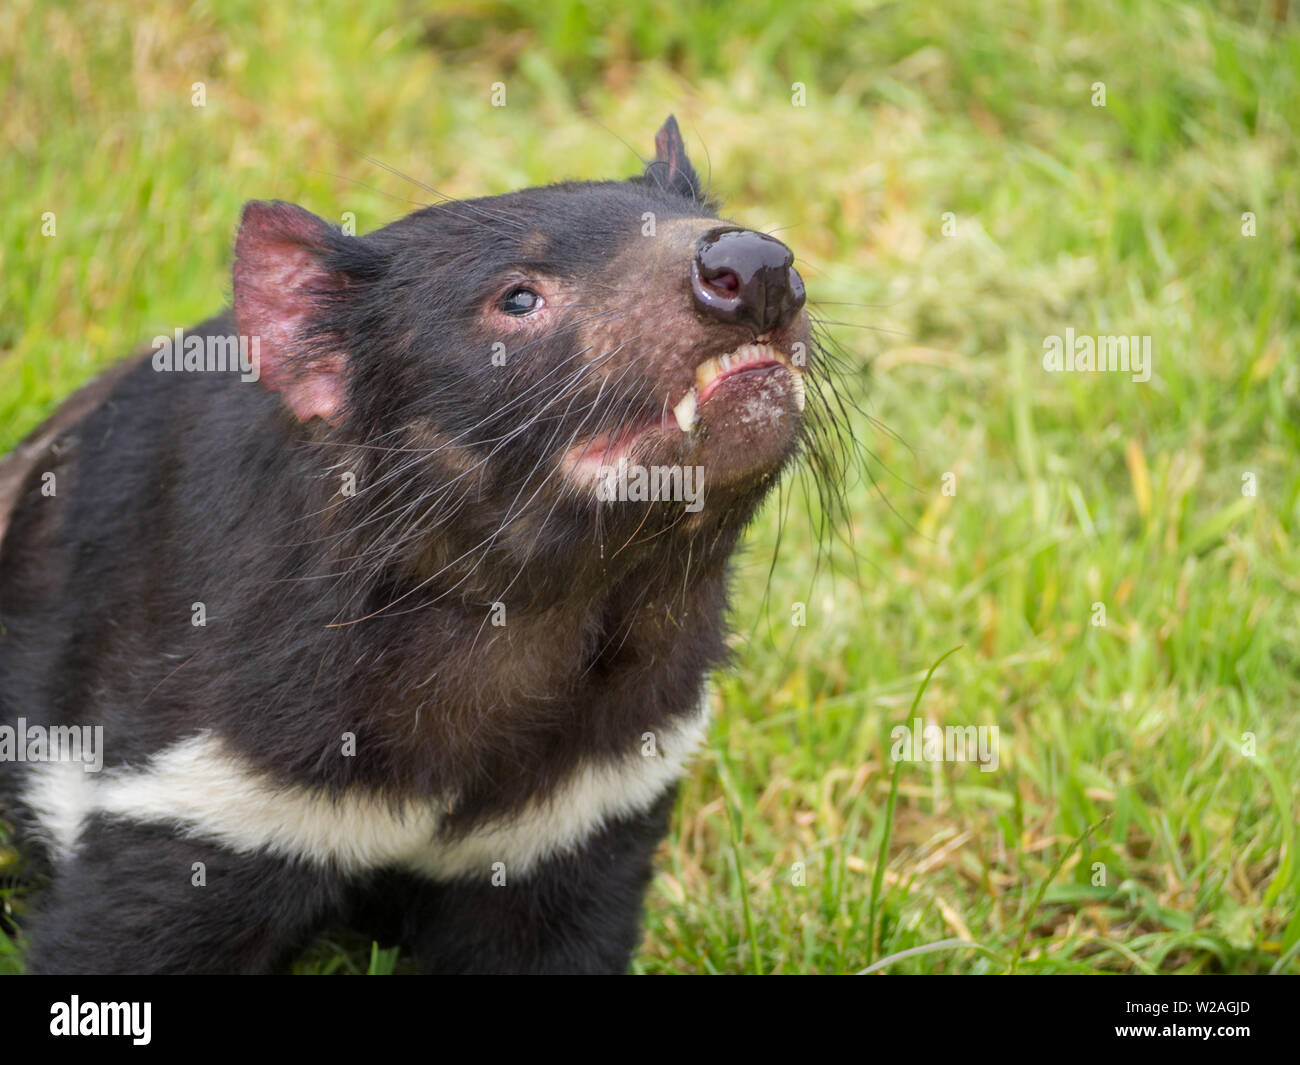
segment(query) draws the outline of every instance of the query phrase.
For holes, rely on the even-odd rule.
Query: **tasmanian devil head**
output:
[[[365,237],[349,236],[293,204],[253,202],[244,211],[236,246],[234,305],[240,334],[260,338],[261,380],[282,399],[284,421],[328,458],[327,469],[355,473],[356,494],[330,504],[340,568],[428,594],[490,601],[506,593],[543,604],[582,580],[594,588],[675,556],[694,566],[720,565],[776,476],[810,437],[804,425],[805,381],[817,373],[802,281],[783,242],[721,219],[686,154],[677,123],[670,117],[656,137],[656,155],[641,175],[625,181],[565,183],[494,197],[432,205]]]

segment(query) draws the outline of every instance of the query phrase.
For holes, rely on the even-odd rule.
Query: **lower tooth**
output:
[[[791,375],[792,381],[792,388],[797,409],[801,412],[804,410],[806,401],[805,388],[802,376],[796,371],[792,371]]]

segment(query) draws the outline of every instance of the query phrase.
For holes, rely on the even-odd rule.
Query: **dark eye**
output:
[[[513,316],[524,316],[532,313],[542,306],[542,297],[532,289],[523,286],[519,286],[510,290],[501,300],[499,306],[502,311]]]

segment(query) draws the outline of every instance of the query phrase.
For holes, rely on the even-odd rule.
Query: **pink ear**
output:
[[[670,115],[655,136],[656,161],[665,164],[667,168],[666,184],[671,186],[685,166],[689,167],[686,158],[685,145],[674,115]]]
[[[687,157],[685,145],[678,125],[674,116],[669,115],[655,137],[656,159],[647,169],[646,177],[658,187],[671,190],[698,202],[705,200],[705,192],[695,171]]]
[[[346,356],[342,350],[322,350],[318,338],[307,344],[307,327],[319,308],[319,298],[344,284],[339,276],[325,267],[323,260],[329,249],[330,226],[309,212],[288,202],[251,202],[245,206],[236,242],[234,273],[234,311],[239,334],[259,338],[260,380],[269,390],[280,393],[284,402],[303,423],[316,416],[337,424],[346,398]]]

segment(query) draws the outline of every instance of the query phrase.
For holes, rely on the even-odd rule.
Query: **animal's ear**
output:
[[[647,167],[644,177],[646,183],[674,192],[701,204],[707,199],[698,177],[687,156],[683,138],[674,116],[670,115],[655,136],[656,157]]]
[[[235,319],[240,335],[258,339],[260,381],[270,390],[279,393],[287,407],[304,423],[317,416],[336,424],[342,417],[347,394],[347,359],[340,340],[319,329],[321,312],[349,286],[349,277],[328,265],[332,249],[342,237],[339,230],[302,208],[289,203],[251,201],[244,208],[236,241],[233,287]]]

